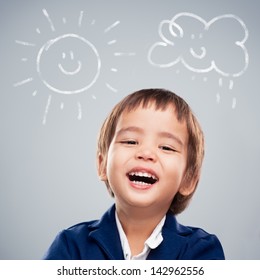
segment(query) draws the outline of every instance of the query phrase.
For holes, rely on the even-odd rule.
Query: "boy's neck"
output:
[[[123,209],[117,206],[116,208],[117,214],[122,226],[128,241],[131,251],[132,255],[136,255],[142,252],[145,242],[149,237],[152,233],[155,228],[166,214],[166,211],[162,211],[164,210],[154,212],[149,209],[140,208],[128,209]]]

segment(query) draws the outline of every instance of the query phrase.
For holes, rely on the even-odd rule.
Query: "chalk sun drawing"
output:
[[[169,68],[181,63],[185,68],[194,73],[204,75],[214,70],[220,75],[219,82],[219,87],[223,87],[223,78],[228,79],[229,83],[228,89],[232,91],[234,84],[234,78],[237,78],[244,74],[248,67],[249,63],[249,56],[245,44],[248,38],[249,34],[248,30],[244,22],[238,16],[231,14],[227,14],[216,17],[207,22],[204,19],[193,13],[184,12],[176,15],[170,20],[164,20],[160,22],[158,31],[161,41],[156,42],[149,48],[148,55],[148,60],[151,65],[162,68]],[[236,98],[233,98],[232,104],[232,108],[236,108]],[[218,92],[216,96],[217,103],[220,103],[220,95]],[[193,81],[196,76],[192,76]],[[204,81],[208,80],[205,76]]]
[[[101,70],[101,60],[98,49],[89,39],[82,35],[77,33],[67,33],[53,37],[57,32],[55,25],[46,9],[43,9],[42,12],[47,21],[51,31],[52,38],[39,47],[36,58],[36,71],[41,82],[53,93],[64,95],[75,95],[89,90],[98,80]],[[53,95],[50,93],[47,99],[42,123],[46,124],[48,114],[52,101]],[[38,48],[37,44],[16,39],[16,43],[25,47]],[[76,24],[81,34],[84,17],[84,11],[80,11],[77,23]],[[22,86],[36,80],[32,77],[29,77],[14,84],[14,87]],[[119,19],[105,28],[103,32],[108,33],[120,24]],[[134,56],[135,52],[115,52],[113,56]],[[78,115],[77,119],[82,120],[82,105],[78,100],[77,105]],[[111,92],[118,92],[118,90],[106,81],[105,85]],[[117,43],[116,38],[107,42],[108,45],[113,45]],[[68,24],[67,18],[63,17],[61,22],[65,25]],[[117,68],[111,67],[110,71],[115,73],[119,71]],[[63,100],[60,105],[60,110],[65,109]],[[94,26],[96,22],[93,19],[89,25]],[[41,34],[41,30],[36,27],[36,33]],[[37,90],[34,89],[33,96],[37,96]],[[29,58],[22,58],[22,62],[26,62]],[[92,98],[96,101],[96,96],[92,94]]]

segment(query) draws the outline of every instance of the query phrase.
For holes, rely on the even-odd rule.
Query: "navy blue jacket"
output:
[[[116,224],[115,217],[115,206],[112,206],[103,216],[100,220],[81,223],[60,232],[55,239],[43,259],[62,260],[77,260],[81,259],[90,260],[123,260],[124,258],[119,235]],[[156,248],[151,250],[147,258],[149,260],[174,260],[178,259],[187,260],[193,260],[224,259],[224,255],[222,247],[216,236],[209,234],[203,230],[198,228],[184,226],[178,223],[175,218],[171,213],[167,213],[165,223],[162,230],[163,242]]]

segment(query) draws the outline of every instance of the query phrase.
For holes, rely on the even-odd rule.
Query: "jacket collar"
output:
[[[90,225],[89,226],[90,232],[89,236],[95,240],[103,250],[105,252],[109,259],[114,260],[123,260],[124,258],[119,235],[115,219],[115,205],[113,205],[102,217],[101,219],[97,221]]]
[[[191,230],[188,228],[183,226],[178,223],[175,217],[172,213],[168,212],[166,216],[166,218],[164,226],[162,230],[163,241],[155,250],[151,250],[151,251],[147,258],[149,260],[174,260],[178,259],[182,249],[186,246],[182,246],[187,242],[185,236],[189,234],[190,234]]]
[[[115,218],[115,205],[113,205],[102,217],[100,220],[95,222],[89,226],[90,232],[90,237],[94,239],[99,245],[107,255],[109,259],[114,260],[124,260],[123,252]],[[149,260],[172,260],[177,259],[180,254],[186,239],[185,236],[191,233],[190,229],[179,224],[176,219],[174,215],[169,212],[166,215],[165,223],[162,230],[163,242],[155,249],[150,252],[147,258]]]

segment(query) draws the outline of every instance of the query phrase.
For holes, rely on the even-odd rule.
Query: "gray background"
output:
[[[100,125],[114,104],[127,94],[137,89],[151,87],[163,87],[174,91],[188,101],[203,126],[206,139],[206,155],[200,184],[190,206],[178,219],[185,224],[201,227],[216,234],[221,239],[227,259],[260,259],[259,187],[260,183],[259,168],[260,143],[259,122],[260,117],[259,106],[260,99],[259,90],[259,7],[256,1],[184,1],[123,1],[30,1],[0,0],[0,27],[1,31],[0,58],[0,126],[1,130],[0,145],[0,259],[40,259],[54,238],[57,232],[78,222],[98,218],[114,201],[109,197],[104,186],[97,178],[95,159],[96,138]],[[244,74],[234,79],[233,90],[229,89],[229,78],[223,78],[221,87],[219,81],[220,75],[213,71],[203,74],[193,73],[180,64],[167,69],[150,65],[147,58],[149,48],[160,39],[158,32],[159,23],[181,12],[193,13],[208,21],[222,14],[233,14],[242,19],[249,31],[249,37],[245,44],[249,55],[249,65]],[[37,72],[36,61],[39,50],[48,40],[70,33],[78,34],[91,42],[98,52],[101,63],[100,74],[95,83],[86,91],[76,94],[63,94],[52,91],[44,85]],[[231,51],[227,51],[225,42],[242,33],[237,28],[229,36],[230,25],[217,31],[216,55],[231,68],[239,62]],[[47,75],[57,81],[57,52],[45,64]],[[97,68],[93,58],[87,62],[87,77]],[[85,55],[84,50],[76,47],[74,57]],[[47,11],[55,29],[53,32],[43,10]],[[16,40],[33,43],[35,47],[18,44]],[[80,11],[85,11],[80,28],[78,24]],[[107,32],[103,31],[117,21],[118,25]],[[33,78],[30,82],[18,85],[22,80]],[[232,99],[236,97],[236,107],[232,108]],[[73,64],[66,64],[67,69],[73,69]],[[61,54],[67,46],[61,44]],[[122,56],[116,56],[115,52],[122,52]],[[69,49],[73,47],[73,42],[69,42]],[[74,84],[82,83],[82,79]],[[113,40],[117,42],[108,44]],[[114,72],[111,68],[119,70]]]

